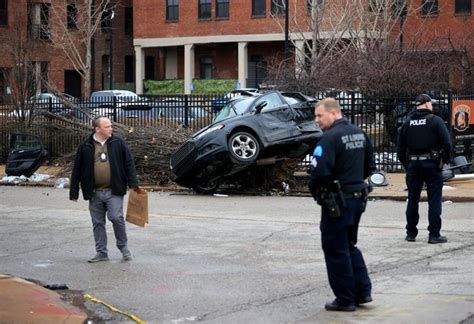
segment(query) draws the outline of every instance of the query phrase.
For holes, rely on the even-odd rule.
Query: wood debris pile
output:
[[[182,143],[183,143],[195,132],[189,128],[160,126],[161,127],[150,127],[130,128],[129,130],[121,129],[115,132],[125,139],[134,157],[139,178],[140,184],[157,185],[161,185],[173,182],[173,175],[170,169],[170,157]]]

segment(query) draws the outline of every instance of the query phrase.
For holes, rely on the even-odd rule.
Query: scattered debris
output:
[[[22,182],[42,182],[47,181],[49,180],[51,176],[46,174],[42,174],[34,173],[31,177],[27,177],[23,175],[21,176],[4,176],[0,181],[0,182],[7,183],[18,184]]]
[[[69,188],[70,183],[69,182],[69,178],[60,178],[58,179],[57,179],[54,186],[56,189],[60,189]]]

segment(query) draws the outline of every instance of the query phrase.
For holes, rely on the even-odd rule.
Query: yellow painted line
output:
[[[103,305],[107,307],[114,312],[119,313],[128,317],[134,321],[139,324],[143,324],[147,323],[138,317],[130,313],[122,311],[113,306],[102,301],[96,298],[89,294],[86,294],[83,296],[93,302]]]

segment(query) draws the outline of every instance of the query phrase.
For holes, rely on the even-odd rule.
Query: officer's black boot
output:
[[[429,237],[428,242],[428,243],[432,244],[445,243],[448,241],[446,237],[444,236],[439,236],[437,237]]]
[[[326,303],[325,305],[325,309],[328,311],[343,311],[350,312],[355,311],[356,308],[354,304],[350,303],[351,304],[343,304],[337,301],[337,299],[334,300],[334,301]]]

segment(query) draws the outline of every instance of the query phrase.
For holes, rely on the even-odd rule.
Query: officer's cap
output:
[[[421,94],[417,96],[416,99],[415,105],[418,106],[422,105],[428,102],[432,102],[432,101],[431,97],[427,94]]]

